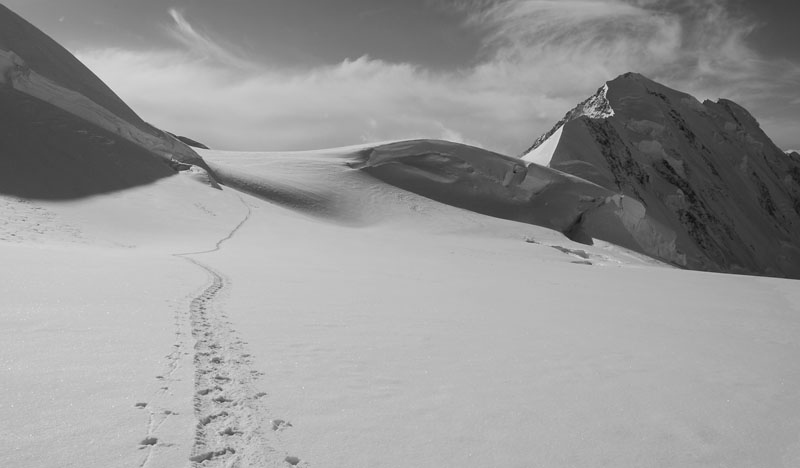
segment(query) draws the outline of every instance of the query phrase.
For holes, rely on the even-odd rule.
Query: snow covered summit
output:
[[[609,82],[592,97],[571,111],[549,132],[544,135],[523,155],[522,159],[578,176],[641,201],[647,207],[647,214],[677,233],[677,249],[686,255],[686,266],[694,269],[800,277],[800,158],[781,151],[761,129],[754,117],[742,107],[729,100],[700,102],[692,96],[666,87],[639,74],[627,73]]]

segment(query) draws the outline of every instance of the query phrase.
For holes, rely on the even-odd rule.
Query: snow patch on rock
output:
[[[594,119],[604,119],[616,115],[607,96],[609,88],[607,84],[597,90],[595,94],[579,104],[565,115],[551,130],[538,138],[531,147],[524,152],[522,157],[528,160],[526,157],[560,131],[567,122],[581,116],[585,116]]]
[[[549,166],[556,149],[560,141],[563,130],[563,124],[548,138],[541,143],[538,147],[532,149],[522,157],[523,160],[543,166]]]
[[[613,117],[615,113],[608,99],[607,95],[609,88],[607,83],[595,94],[577,108],[580,109],[581,115],[596,119]]]

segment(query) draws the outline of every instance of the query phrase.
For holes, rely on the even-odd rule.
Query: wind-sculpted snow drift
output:
[[[385,200],[374,200],[374,178],[404,190],[450,205],[491,216],[542,226],[561,232],[574,241],[591,244],[594,237],[683,266],[685,260],[674,248],[675,235],[647,215],[644,206],[638,201],[568,174],[536,165],[527,166],[519,159],[456,143],[434,140],[413,140],[386,144],[303,152],[248,153],[202,152],[221,183],[291,209],[341,224],[362,225],[378,222]]]
[[[520,160],[477,148],[443,141],[420,140],[390,144],[361,151],[357,162],[352,165],[388,183],[445,203],[489,215],[547,227],[561,232],[574,241],[590,243],[597,238],[683,266],[687,260],[675,250],[675,234],[647,215],[645,208],[639,201],[574,176],[533,164],[527,166]]]
[[[690,95],[673,90],[637,74],[628,73],[609,82],[594,96],[571,111],[552,130],[536,141],[523,158],[585,179],[640,201],[647,208],[647,214],[676,233],[676,250],[686,257],[686,266],[694,269],[800,277],[800,157],[785,153],[776,147],[746,110],[729,100],[699,102]]]

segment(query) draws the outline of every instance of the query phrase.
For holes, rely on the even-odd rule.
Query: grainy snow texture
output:
[[[800,426],[795,356],[800,294],[793,281],[686,272],[647,263],[607,244],[590,247],[572,243],[552,231],[484,217],[450,208],[370,181],[333,165],[325,171],[322,155],[202,153],[214,165],[245,168],[250,177],[275,177],[299,167],[316,167],[318,185],[296,179],[296,186],[322,193],[336,189],[342,200],[362,192],[361,202],[376,224],[361,228],[326,222],[327,216],[304,217],[264,204],[227,246],[227,253],[210,260],[239,286],[231,296],[232,310],[270,383],[270,402],[294,426],[281,434],[288,450],[314,466],[707,466],[791,465],[798,455]]]
[[[252,196],[214,190],[184,175],[113,195],[66,203],[3,200],[17,221],[3,226],[2,256],[21,268],[3,270],[3,359],[1,389],[7,397],[0,405],[8,448],[0,456],[0,464],[17,466],[97,466],[286,466],[286,457],[302,466],[663,466],[793,466],[800,454],[800,376],[796,371],[796,337],[800,330],[800,293],[794,281],[679,271],[602,242],[592,247],[573,243],[557,232],[453,208],[385,184],[345,164],[358,151],[346,150],[298,154],[202,153],[217,170],[249,175]],[[281,182],[281,205],[269,202],[275,182]],[[104,216],[113,213],[131,224],[108,226]],[[318,201],[335,192],[329,206]]]
[[[199,155],[141,122],[119,99],[57,44],[0,6],[0,57],[4,80],[0,90],[0,261],[0,466],[89,468],[264,467],[702,467],[800,466],[800,374],[797,363],[800,328],[800,289],[796,280],[684,271],[623,247],[675,262],[675,234],[648,214],[651,207],[620,191],[547,167],[452,142],[416,140],[293,153],[240,153],[198,149]],[[611,84],[581,107],[596,118],[616,118]],[[169,147],[185,152],[183,162],[170,161]],[[551,156],[552,167],[562,152],[563,134]]]

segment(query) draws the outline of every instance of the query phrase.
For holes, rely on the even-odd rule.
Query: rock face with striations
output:
[[[571,111],[549,132],[538,139],[521,158],[574,175],[641,201],[648,215],[675,232],[677,236],[672,257],[691,269],[800,278],[800,155],[785,153],[773,144],[750,113],[740,106],[728,100],[700,102],[690,95],[666,87],[638,74],[628,73],[609,82],[594,95]]]

